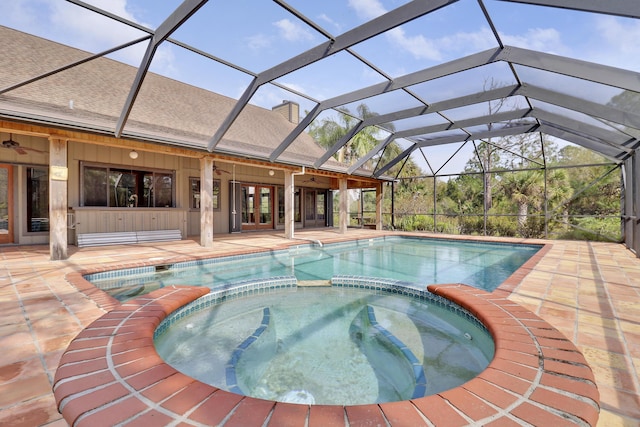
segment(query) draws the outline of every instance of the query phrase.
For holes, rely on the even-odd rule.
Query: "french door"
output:
[[[13,198],[12,192],[13,188],[12,173],[12,167],[8,165],[0,165],[0,244],[13,243]]]
[[[273,212],[274,188],[270,186],[249,185],[243,184],[241,192],[242,208],[242,230],[273,229]]]
[[[305,192],[305,220],[304,227],[323,227],[327,225],[326,220],[326,192],[323,190],[319,191],[306,189]]]

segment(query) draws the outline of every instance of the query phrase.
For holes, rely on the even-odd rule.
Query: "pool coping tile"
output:
[[[596,425],[600,408],[599,395],[591,369],[578,349],[552,326],[528,310],[505,298],[461,284],[427,286],[430,292],[453,302],[475,314],[493,337],[496,345],[495,357],[479,376],[458,387],[433,395],[405,401],[353,406],[323,405],[296,405],[252,398],[227,392],[183,375],[159,358],[152,344],[155,327],[172,312],[210,292],[209,288],[180,286],[162,288],[117,307],[91,324],[73,340],[61,358],[53,389],[59,411],[70,425],[88,425],[100,413],[107,414],[118,410],[119,420],[125,414],[130,417],[122,421],[140,425],[151,420],[188,420],[196,425],[221,424],[228,425],[293,425],[302,419],[310,427],[339,424],[362,425],[364,421],[383,421],[393,426],[438,424],[445,420],[461,424],[512,425],[520,420],[540,422],[545,419],[570,425]],[[137,333],[131,333],[134,323]]]

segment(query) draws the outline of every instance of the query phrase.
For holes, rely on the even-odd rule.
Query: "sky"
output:
[[[257,74],[324,41],[324,37],[269,0],[236,0],[227,2],[211,1],[204,5],[187,24],[171,36]],[[636,20],[491,0],[486,0],[485,4],[505,44],[557,54],[632,70],[640,72],[640,22]],[[393,78],[496,46],[495,39],[475,0],[463,0],[357,46],[353,49]],[[13,0],[0,3],[0,24],[93,52],[99,52],[145,34],[63,0]],[[339,93],[382,81],[382,76],[361,66],[349,54],[337,54],[334,61],[283,77],[279,82],[321,100]],[[331,35],[336,36],[407,2],[396,0],[359,0],[311,2],[307,0],[292,0],[289,4],[319,24]],[[152,71],[238,98],[251,78],[243,73],[219,70],[213,75],[190,66],[198,57],[174,45],[163,44],[154,58]],[[86,2],[148,28],[156,29],[178,4],[179,0],[90,0]],[[112,56],[137,66],[145,47],[141,44]],[[336,75],[350,77],[349,81],[336,84]],[[266,102],[281,99],[263,93]]]
[[[230,0],[208,2],[171,37],[238,66],[239,70],[206,59],[175,45],[163,42],[151,63],[151,71],[237,99],[251,81],[251,73],[259,73],[327,41],[326,37],[270,0]],[[343,52],[277,79],[278,83],[319,101],[384,81],[385,76],[393,78],[496,47],[497,42],[477,0],[461,0],[456,3],[354,46],[353,51],[375,65],[377,71],[365,66],[349,53]],[[550,53],[640,72],[640,20],[616,17],[494,0],[483,1],[504,44]],[[142,32],[63,0],[12,0],[0,2],[0,24],[94,53],[103,51],[143,36]],[[316,23],[326,34],[337,36],[408,2],[404,0],[288,0],[289,5]],[[156,29],[182,1],[178,0],[86,0],[89,4],[150,29]],[[447,77],[446,84],[424,85],[417,89],[428,102],[473,90],[478,92],[487,84],[487,70]],[[269,109],[287,99],[300,102],[302,111],[313,109],[314,102],[272,85],[264,85],[249,102]],[[381,113],[386,109],[407,108],[416,105],[416,100],[399,92],[382,98],[374,110]],[[138,66],[146,47],[145,42],[109,55],[114,59]],[[612,96],[610,88],[600,88],[589,95],[604,102]],[[509,83],[513,78],[509,70],[498,70],[491,67],[491,74]],[[536,75],[535,71],[522,69],[524,75]],[[546,75],[535,76],[543,86]]]

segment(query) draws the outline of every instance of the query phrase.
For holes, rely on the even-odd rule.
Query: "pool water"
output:
[[[298,280],[329,280],[336,275],[353,275],[401,280],[421,285],[451,283],[462,283],[491,292],[540,249],[541,245],[530,245],[461,241],[394,236],[346,243],[323,245],[302,245],[290,249],[230,258],[212,259],[207,262],[174,264],[155,272],[151,267],[146,273],[121,271],[117,274],[103,273],[86,276],[87,280],[122,301],[126,300],[160,287],[177,284],[207,286],[213,289],[246,280],[295,275]]]
[[[487,332],[476,324],[442,307],[406,296],[375,293],[359,289],[335,287],[311,288],[300,287],[230,300],[188,315],[177,321],[155,340],[156,348],[165,361],[187,375],[219,388],[259,398],[294,403],[351,405],[404,400],[440,392],[457,386],[474,377],[486,367],[493,356],[493,342]],[[368,308],[374,312],[379,328],[374,328],[362,321],[362,312]],[[396,343],[397,349],[379,334],[382,329]],[[265,308],[269,309],[269,326],[259,328],[265,317]],[[407,355],[415,357],[417,365],[407,364]],[[230,368],[234,369],[234,376],[229,376]]]

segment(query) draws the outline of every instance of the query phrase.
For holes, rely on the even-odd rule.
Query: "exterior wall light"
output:
[[[268,173],[270,176],[274,176],[275,172],[273,169],[270,169]]]
[[[138,158],[139,155],[137,151],[135,150],[131,150],[129,154],[129,157],[134,160]]]

